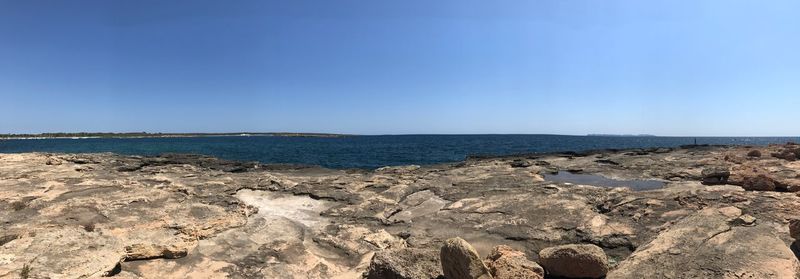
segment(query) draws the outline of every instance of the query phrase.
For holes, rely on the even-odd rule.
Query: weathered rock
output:
[[[526,168],[532,166],[532,163],[531,163],[527,160],[518,159],[513,161],[510,164],[511,167],[516,168]]]
[[[29,278],[66,278],[99,277],[110,274],[119,264],[123,260],[124,254],[123,248],[115,237],[105,234],[87,232],[77,227],[64,227],[60,228],[52,228],[48,231],[43,231],[33,236],[26,236],[0,246],[0,277],[15,278],[19,271],[27,266],[30,270]],[[92,246],[94,249],[85,249]]]
[[[703,184],[711,185],[724,184],[726,183],[731,174],[731,173],[727,168],[723,167],[712,167],[703,169],[701,173],[702,177]]]
[[[788,179],[781,179],[777,181],[776,182],[776,187],[777,187],[781,190],[788,192],[800,192],[800,179],[796,178],[790,178]]]
[[[794,220],[790,220],[789,225],[790,232],[790,236],[796,240],[800,240],[800,219],[792,219]]]
[[[46,165],[60,165],[62,164],[61,160],[54,158],[48,158],[46,161]]]
[[[758,175],[744,178],[740,186],[742,186],[745,190],[758,191],[774,191],[776,188],[776,184],[775,180],[771,177],[767,175],[763,174]]]
[[[746,190],[753,191],[775,191],[778,184],[775,178],[767,170],[760,167],[745,165],[734,170],[728,182],[731,184],[740,186]]]
[[[388,166],[379,168],[375,170],[375,172],[380,173],[402,174],[409,173],[417,170],[421,167],[417,165],[409,165],[407,166]]]
[[[524,253],[505,245],[501,245],[493,248],[492,252],[487,256],[486,263],[492,275],[497,279],[542,279],[544,276],[544,269],[536,263],[527,259]]]
[[[595,160],[595,162],[602,164],[616,165],[620,165],[621,164],[617,162],[612,160],[606,159],[602,159],[598,160]]]
[[[420,191],[409,195],[401,202],[401,206],[406,209],[393,213],[388,219],[391,223],[404,222],[409,222],[416,218],[437,212],[443,208],[447,203],[447,201],[443,200],[430,190],[423,191]]]
[[[730,223],[735,226],[753,226],[755,223],[757,219],[750,215],[746,214],[735,218]]]
[[[749,157],[760,158],[762,155],[760,151],[758,150],[752,150],[747,153],[748,158]]]
[[[800,155],[800,148],[795,148],[791,145],[787,145],[787,147],[780,150],[771,154],[772,156],[773,157],[786,160],[789,161],[793,161],[797,160]]]
[[[492,277],[489,270],[481,259],[477,252],[467,241],[457,237],[446,240],[444,245],[441,249],[440,256],[443,273],[446,278],[463,279],[491,279]]]
[[[735,277],[772,278],[784,276],[793,262],[785,256],[790,240],[785,221],[795,218],[800,210],[800,196],[788,192],[800,179],[797,163],[773,158],[746,159],[744,154],[755,149],[767,155],[788,148],[777,145],[766,147],[735,147],[695,146],[658,152],[654,149],[477,158],[458,164],[385,168],[379,171],[264,166],[259,164],[228,162],[205,156],[166,155],[157,158],[100,154],[73,155],[33,153],[0,155],[0,277],[16,277],[26,262],[32,267],[31,277],[84,278],[107,274],[125,278],[358,278],[368,271],[375,252],[434,247],[457,235],[468,236],[477,252],[487,253],[500,242],[527,252],[565,243],[592,243],[602,247],[610,258],[641,271],[627,278]],[[665,188],[644,191],[599,187],[591,181],[542,181],[534,174],[548,171],[573,170],[625,181],[642,180],[668,181]],[[746,177],[766,176],[774,179],[776,192],[746,191],[736,185],[700,185],[703,166],[719,166],[731,169],[728,184],[744,182]],[[527,266],[523,257],[501,257],[499,261],[484,262],[499,276],[502,267]],[[694,220],[695,214],[709,208],[719,208],[715,217]],[[662,251],[646,245],[660,239],[675,241]],[[508,167],[516,159],[535,163],[524,169]],[[170,247],[186,247],[186,255],[179,259],[164,259],[184,252]],[[758,218],[754,223],[743,211]],[[47,165],[48,158],[61,163]]]
[[[628,258],[624,260],[607,275],[609,279],[632,278],[795,278],[800,270],[800,264],[788,245],[777,235],[774,225],[767,222],[757,222],[755,226],[731,226],[728,222],[730,215],[717,208],[706,208],[685,218],[658,235],[655,239],[639,248]]]
[[[187,247],[181,247],[174,245],[168,245],[144,244],[139,243],[125,247],[126,255],[125,259],[128,261],[135,260],[141,260],[158,258],[173,259],[185,257],[187,254]]]
[[[437,278],[442,276],[441,265],[439,258],[439,254],[434,250],[407,248],[386,250],[375,253],[368,268],[366,277],[369,279],[422,279]]]
[[[572,244],[546,248],[539,252],[539,262],[544,268],[548,275],[570,278],[600,278],[604,276],[608,273],[608,259],[603,249],[595,245],[589,244]]]

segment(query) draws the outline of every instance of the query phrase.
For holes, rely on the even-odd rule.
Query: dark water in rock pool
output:
[[[265,163],[288,163],[318,165],[334,168],[374,168],[382,166],[416,164],[421,165],[460,161],[471,155],[504,155],[520,153],[575,151],[616,148],[672,147],[694,143],[695,138],[685,137],[568,136],[549,135],[401,135],[397,136],[359,136],[331,138],[253,136],[196,137],[178,138],[124,138],[0,140],[0,153],[39,152],[64,152],[68,153],[109,152],[134,155],[157,155],[163,153],[191,153],[204,154],[234,160],[259,161]],[[720,144],[761,145],[794,141],[799,138],[759,137],[697,137],[697,144]]]
[[[557,182],[567,182],[576,184],[591,185],[605,187],[628,187],[634,190],[648,190],[662,188],[665,184],[665,182],[657,180],[621,180],[613,179],[598,175],[588,174],[573,173],[566,171],[561,171],[555,174],[549,174],[544,176],[545,180]]]

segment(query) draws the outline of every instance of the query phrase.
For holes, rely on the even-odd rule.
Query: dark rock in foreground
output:
[[[402,248],[377,252],[372,259],[368,269],[366,278],[371,279],[432,279],[442,277],[441,264],[438,251],[426,249]]]
[[[605,276],[608,271],[608,259],[603,249],[595,245],[590,244],[584,245],[578,245],[572,244],[547,248],[539,251],[539,261],[549,275],[568,278],[600,278]]]
[[[790,235],[791,237],[796,240],[800,240],[800,219],[794,219],[789,222]]]

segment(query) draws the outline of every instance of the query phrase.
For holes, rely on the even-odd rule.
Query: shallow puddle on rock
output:
[[[646,190],[659,189],[665,187],[665,182],[656,180],[617,180],[598,175],[588,174],[578,174],[565,171],[560,171],[556,174],[549,174],[544,176],[545,181],[560,182],[564,182],[576,184],[597,186],[604,187],[627,187],[637,191]]]
[[[236,197],[248,205],[257,207],[259,210],[256,216],[276,216],[283,217],[302,224],[307,227],[316,227],[326,220],[319,214],[333,205],[329,201],[316,200],[306,196],[297,196],[281,193],[262,191],[256,191],[245,189],[237,192]]]

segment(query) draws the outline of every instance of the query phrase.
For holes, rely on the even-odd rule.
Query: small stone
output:
[[[446,240],[444,245],[441,249],[440,255],[442,268],[445,278],[462,279],[492,279],[491,273],[484,263],[477,252],[468,242],[463,239],[457,237]]]
[[[750,215],[746,214],[738,217],[733,220],[732,223],[733,225],[742,226],[751,226],[755,224],[756,220],[756,218]]]
[[[762,156],[761,152],[758,150],[752,150],[747,153],[748,158],[749,157],[752,157],[757,158]]]
[[[547,248],[540,251],[539,255],[541,264],[549,275],[554,276],[570,278],[601,278],[605,276],[608,271],[608,258],[602,248],[591,244],[574,245],[565,245]]]
[[[510,164],[511,167],[516,168],[526,168],[532,166],[532,165],[529,161],[525,160],[518,159],[513,161]]]
[[[742,215],[741,209],[738,208],[734,206],[727,206],[729,207],[720,208],[719,211],[723,215],[731,218],[740,216],[741,215]]]
[[[664,201],[654,199],[650,199],[646,201],[646,205],[650,207],[664,207],[665,205]]]

